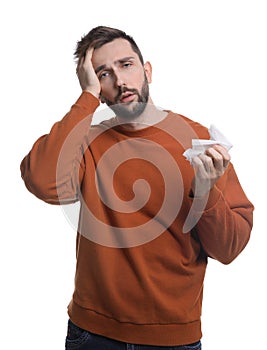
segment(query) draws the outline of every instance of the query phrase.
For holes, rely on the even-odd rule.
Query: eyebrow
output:
[[[129,56],[122,58],[115,61],[114,63],[116,64],[120,63],[120,64],[128,61],[131,60],[135,59],[136,58],[132,56]],[[107,68],[107,66],[108,65],[104,64],[102,65],[101,65],[95,69],[95,72],[96,74],[100,71]]]

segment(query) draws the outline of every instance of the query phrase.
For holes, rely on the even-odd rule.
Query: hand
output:
[[[101,88],[99,80],[96,74],[95,73],[92,62],[92,57],[94,49],[95,48],[89,48],[86,53],[84,57],[80,58],[79,62],[78,63],[76,71],[81,87],[83,91],[87,91],[91,93],[98,98],[100,94]]]
[[[192,160],[192,164],[194,168],[195,172],[195,177],[192,184],[192,189],[195,197],[202,197],[208,194],[210,190],[218,180],[224,173],[230,161],[230,156],[227,150],[223,146],[219,145],[215,145],[205,151],[205,153],[195,157]]]

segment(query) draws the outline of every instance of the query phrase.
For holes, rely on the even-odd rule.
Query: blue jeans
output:
[[[68,325],[68,333],[66,339],[65,346],[65,350],[158,350],[201,350],[201,343],[200,341],[193,344],[178,346],[154,346],[131,344],[125,343],[94,334],[80,328],[75,325],[69,320]]]

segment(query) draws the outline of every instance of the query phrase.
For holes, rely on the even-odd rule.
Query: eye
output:
[[[109,72],[105,71],[104,71],[100,73],[98,77],[100,78],[98,79],[103,79],[109,76]]]
[[[125,64],[124,62],[122,66],[125,68],[128,68],[133,65],[132,64],[131,62],[125,62]]]

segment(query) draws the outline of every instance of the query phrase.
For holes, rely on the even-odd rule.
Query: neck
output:
[[[153,103],[151,99],[150,98],[143,112],[139,115],[135,117],[128,122],[129,121],[126,122],[124,118],[119,116],[116,116],[119,125],[120,123],[124,128],[132,130],[140,130],[158,123],[161,121],[167,116],[168,112],[158,109]]]

